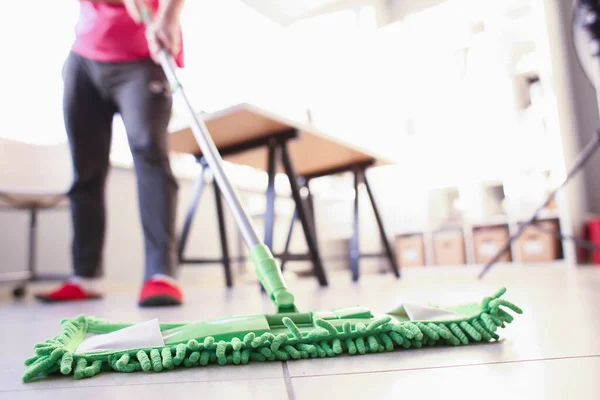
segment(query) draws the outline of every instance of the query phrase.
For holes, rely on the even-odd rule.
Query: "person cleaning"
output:
[[[158,52],[161,45],[173,56],[178,67],[183,67],[183,55],[179,20],[184,0],[80,0],[79,20],[75,29],[75,40],[64,66],[63,75],[64,82],[63,111],[74,171],[74,180],[68,194],[70,199],[73,234],[72,249],[73,277],[54,290],[36,295],[37,299],[46,302],[58,302],[93,299],[103,296],[98,290],[98,280],[103,274],[103,256],[106,221],[105,188],[108,170],[113,116],[119,113],[125,125],[137,180],[138,200],[145,247],[145,268],[144,281],[138,301],[139,306],[181,305],[183,297],[175,279],[177,265],[175,223],[178,186],[170,167],[166,140],[167,128],[171,116],[172,100],[169,85],[158,60]],[[152,25],[145,27],[138,12],[140,1],[146,1],[154,15]]]

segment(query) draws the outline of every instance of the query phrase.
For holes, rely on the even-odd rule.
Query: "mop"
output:
[[[406,303],[385,314],[372,312],[368,307],[355,306],[330,310],[299,312],[270,249],[260,241],[250,219],[222,168],[222,160],[203,122],[197,119],[175,74],[170,56],[163,50],[160,54],[160,63],[175,93],[179,95],[187,107],[193,133],[218,185],[227,201],[247,246],[258,278],[275,307],[275,313],[228,317],[214,320],[173,323],[159,323],[157,319],[136,323],[115,322],[82,315],[61,321],[61,331],[54,337],[34,346],[35,355],[25,361],[26,368],[22,381],[29,382],[55,374],[72,375],[75,379],[90,378],[102,372],[154,372],[211,365],[240,365],[252,362],[281,361],[389,352],[401,349],[417,349],[427,346],[458,346],[499,340],[497,331],[513,321],[514,317],[508,312],[523,313],[520,308],[503,298],[505,288],[477,302],[448,307],[428,306]],[[143,20],[147,25],[152,19],[147,9],[142,11]]]

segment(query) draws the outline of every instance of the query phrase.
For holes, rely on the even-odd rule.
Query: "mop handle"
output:
[[[295,312],[294,297],[288,290],[280,269],[269,249],[259,238],[248,214],[239,200],[240,196],[229,181],[223,168],[223,161],[204,122],[198,119],[185,94],[183,88],[176,75],[172,58],[164,48],[159,50],[159,61],[174,94],[179,95],[185,105],[185,110],[191,124],[191,130],[207,163],[213,174],[219,188],[228,203],[247,246],[259,280],[280,312]],[[137,4],[143,23],[147,26],[152,23],[152,15],[146,1],[142,1],[143,5]]]

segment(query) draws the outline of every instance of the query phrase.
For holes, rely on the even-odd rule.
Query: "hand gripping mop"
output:
[[[35,355],[25,361],[26,370],[21,380],[27,382],[54,374],[73,375],[75,379],[92,377],[101,372],[157,372],[185,367],[189,368],[210,365],[246,364],[257,361],[279,361],[336,356],[346,353],[350,355],[373,353],[431,346],[457,346],[500,339],[496,331],[514,320],[508,310],[521,314],[521,309],[502,298],[505,288],[479,302],[444,308],[405,304],[386,314],[378,314],[365,307],[350,307],[324,311],[298,312],[292,295],[270,250],[259,239],[250,220],[222,169],[222,160],[203,122],[198,121],[175,74],[170,58],[164,50],[160,55],[160,62],[173,89],[186,104],[194,135],[233,214],[247,246],[258,277],[276,308],[276,314],[236,316],[213,320],[178,323],[159,323],[155,320],[138,323],[113,322],[83,315],[61,321],[62,329],[58,335],[34,346]],[[145,23],[150,21],[149,10],[142,10]]]

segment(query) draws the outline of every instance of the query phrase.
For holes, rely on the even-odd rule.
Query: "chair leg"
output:
[[[285,143],[281,145],[282,160],[285,171],[288,177],[297,212],[302,225],[305,237],[313,263],[313,270],[321,287],[328,285],[326,274],[324,270],[317,242],[312,230],[300,193],[300,189],[297,180],[297,176],[295,172]]]
[[[381,215],[377,206],[375,197],[370,185],[366,176],[366,172],[362,171],[363,179],[374,213],[379,230],[383,246],[386,254],[390,263],[390,267],[395,276],[398,278],[400,277],[400,270],[393,250],[388,237],[386,233]]]
[[[37,208],[31,208],[30,211],[28,250],[28,270],[30,274],[30,280],[35,280],[37,273],[37,235],[37,222],[38,212]]]
[[[226,285],[230,289],[233,285],[233,281],[231,269],[231,263],[229,255],[225,219],[221,193],[217,185],[215,183],[214,188],[215,198],[217,213],[221,243],[221,246]]]

